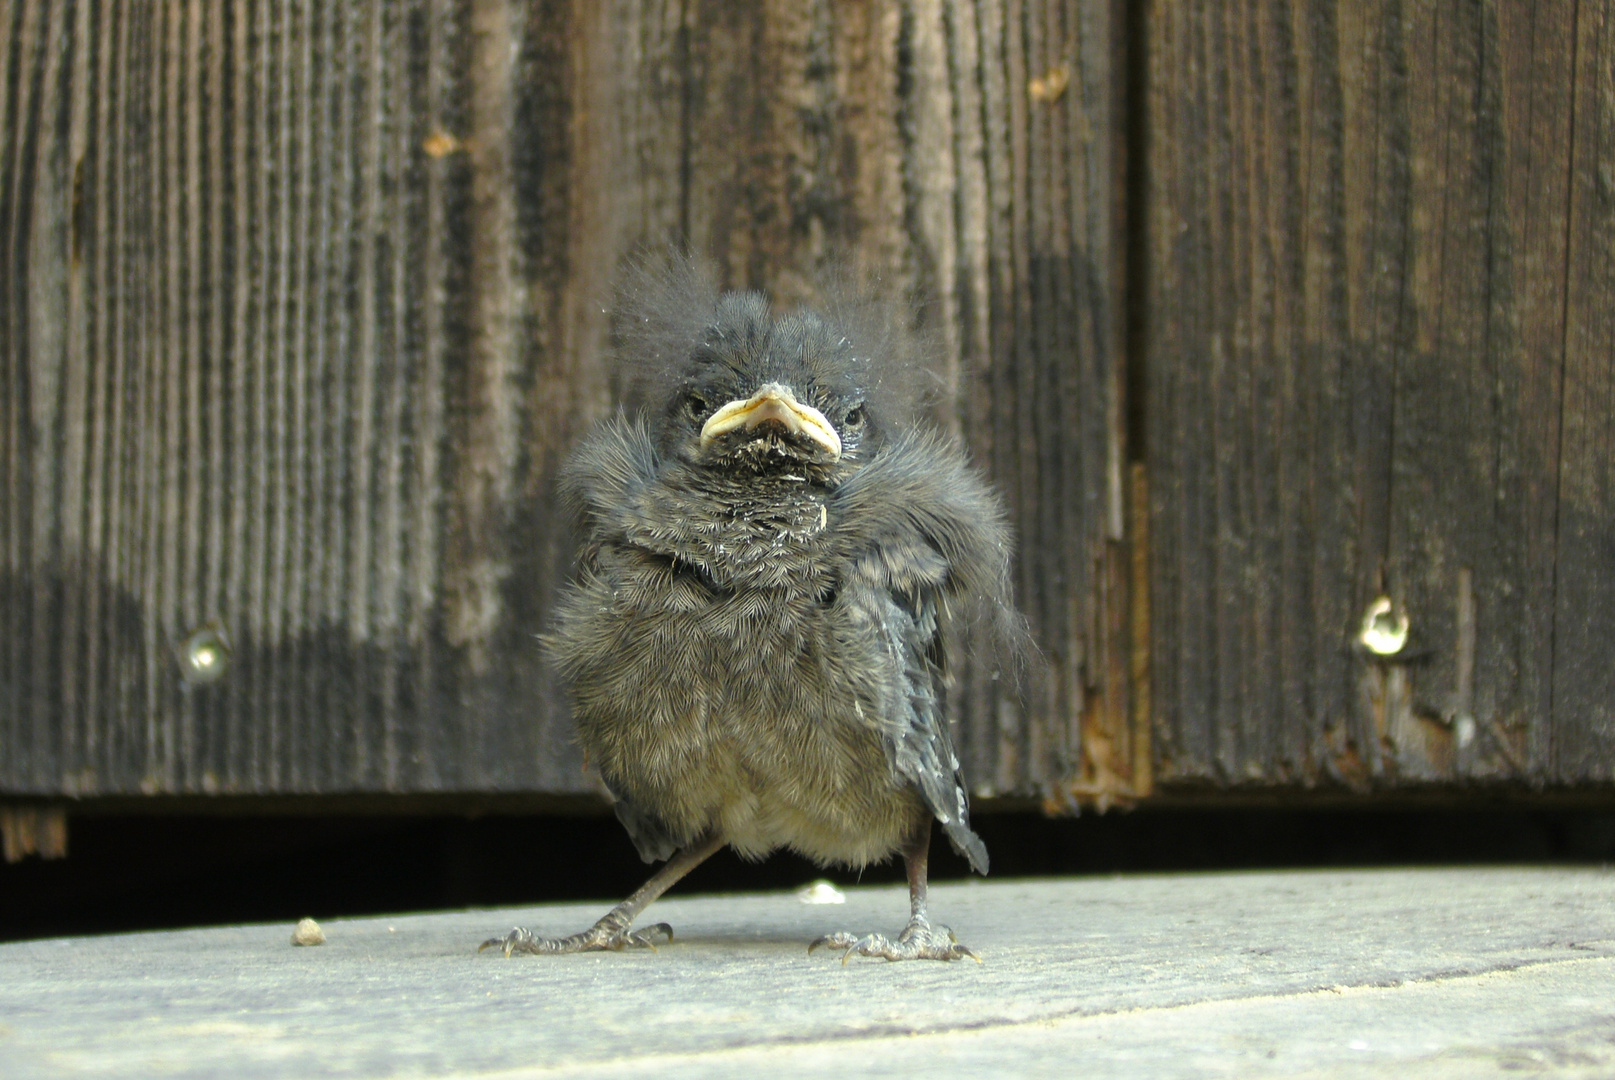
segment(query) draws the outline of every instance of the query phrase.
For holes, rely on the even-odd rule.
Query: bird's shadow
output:
[[[799,947],[805,952],[808,946],[819,935],[753,934],[713,932],[690,934],[682,934],[675,931],[675,938],[669,943],[658,943],[659,950],[684,945],[714,946],[731,948],[749,946]]]

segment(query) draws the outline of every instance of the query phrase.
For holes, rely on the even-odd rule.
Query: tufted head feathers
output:
[[[839,471],[856,467],[914,420],[920,408],[924,373],[899,355],[887,314],[830,291],[825,314],[808,310],[777,312],[766,296],[756,292],[719,293],[692,260],[674,259],[655,269],[640,268],[630,279],[619,306],[616,326],[618,374],[624,406],[644,415],[659,453],[715,467],[739,467],[759,471],[809,467]]]

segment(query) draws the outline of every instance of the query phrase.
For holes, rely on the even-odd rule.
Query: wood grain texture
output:
[[[1615,13],[1608,5],[1580,4],[1574,20],[1574,96],[1569,102],[1572,154],[1565,180],[1569,203],[1564,242],[1566,286],[1558,484],[1552,666],[1553,720],[1549,741],[1551,767],[1558,778],[1615,780],[1615,665],[1611,661],[1615,630],[1615,357],[1615,163]]]
[[[1164,782],[1340,784],[1358,788],[1478,779],[1547,783],[1609,780],[1614,748],[1607,643],[1615,632],[1610,503],[1610,372],[1609,293],[1610,11],[1597,0],[1562,5],[1299,1],[1279,4],[1158,3],[1150,16],[1147,402],[1151,497],[1153,691]],[[1353,646],[1366,607],[1384,593],[1410,616],[1411,639],[1393,663]]]
[[[860,263],[915,309],[911,331],[934,341],[946,390],[940,410],[1006,494],[1021,541],[1020,597],[1048,663],[1025,710],[977,664],[956,686],[967,774],[983,794],[1125,796],[1137,764],[1125,675],[1130,660],[1122,505],[1117,36],[1110,4],[1089,0],[764,3],[540,0],[98,4],[20,0],[0,12],[0,637],[0,794],[595,791],[534,640],[567,554],[549,479],[576,434],[611,406],[603,359],[613,275],[637,246],[678,240],[714,257],[728,285],[768,287],[787,303],[805,299],[836,256]],[[228,641],[229,669],[216,682],[183,681],[180,658],[198,630]]]

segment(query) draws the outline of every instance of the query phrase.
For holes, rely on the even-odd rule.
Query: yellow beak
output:
[[[842,449],[839,435],[821,412],[811,406],[798,402],[788,388],[776,383],[764,384],[750,399],[731,401],[718,409],[702,428],[701,445],[704,450],[713,440],[737,429],[752,430],[763,423],[771,421],[779,423],[790,433],[804,436],[821,446],[834,459],[839,459]]]

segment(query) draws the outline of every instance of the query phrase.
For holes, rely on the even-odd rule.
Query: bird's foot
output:
[[[498,948],[508,957],[514,954],[560,954],[638,948],[655,949],[658,935],[664,944],[673,941],[673,931],[668,923],[658,923],[641,930],[633,930],[602,921],[586,931],[563,938],[546,938],[537,936],[525,928],[519,926],[503,937],[489,939],[479,946],[478,952],[491,948]]]
[[[960,944],[951,929],[945,926],[932,927],[929,921],[913,919],[895,942],[880,934],[871,934],[860,937],[846,932],[828,934],[814,941],[809,947],[810,954],[820,946],[843,950],[842,961],[844,965],[853,955],[882,958],[889,961],[920,959],[953,960],[968,957],[981,963],[980,958],[973,950]]]

